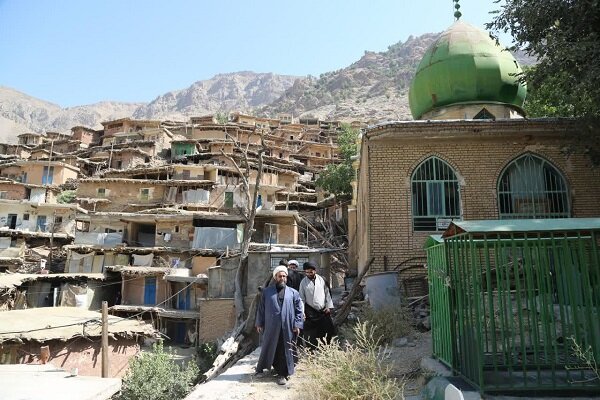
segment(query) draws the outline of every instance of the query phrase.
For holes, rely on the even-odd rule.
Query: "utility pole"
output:
[[[54,210],[52,216],[52,220],[50,226],[51,229],[50,240],[49,246],[50,244],[50,249],[48,257],[48,272],[50,272],[52,267],[53,254],[53,243],[55,227],[56,214],[56,210]]]
[[[102,332],[101,345],[102,365],[101,363],[102,378],[109,378],[108,357],[108,308],[107,301],[102,301]]]
[[[52,216],[52,220],[50,224],[49,223],[51,233],[50,238],[50,244],[49,242],[50,248],[48,257],[48,261],[47,272],[51,271],[53,258],[52,255],[53,250],[54,228],[54,223],[56,216],[56,210],[54,210]],[[49,197],[48,189],[51,173],[53,152],[53,148],[54,138],[51,142],[50,152],[46,176],[46,182],[45,197],[44,202],[48,202],[48,195]],[[54,171],[52,169],[52,176]]]

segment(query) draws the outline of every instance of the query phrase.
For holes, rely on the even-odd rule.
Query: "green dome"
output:
[[[413,117],[418,120],[427,112],[439,107],[463,103],[498,103],[513,106],[521,110],[526,94],[526,85],[518,81],[516,74],[523,72],[510,52],[499,45],[484,31],[458,20],[429,47],[419,65],[409,91],[409,103]]]

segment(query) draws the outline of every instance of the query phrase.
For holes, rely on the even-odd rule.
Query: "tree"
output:
[[[123,380],[123,384],[119,400],[135,400],[139,399],[156,400],[172,400],[183,399],[191,390],[198,377],[199,369],[193,361],[182,367],[176,364],[169,353],[164,351],[162,341],[153,345],[152,352],[144,352],[138,357],[134,358],[126,375]]]
[[[600,86],[597,81],[600,74],[600,9],[598,0],[506,0],[501,9],[495,12],[496,16],[486,27],[495,32],[509,32],[516,41],[513,49],[520,48],[530,55],[537,57],[539,62],[535,67],[526,71],[524,77],[532,88],[531,97],[526,107],[532,116],[600,116]]]
[[[245,314],[243,291],[243,281],[246,274],[248,254],[252,235],[254,231],[254,224],[257,211],[258,197],[263,173],[264,155],[267,150],[262,130],[256,133],[260,136],[260,145],[255,152],[256,159],[251,161],[250,137],[244,147],[232,136],[228,133],[226,128],[226,137],[233,143],[234,147],[242,157],[241,165],[231,156],[221,150],[221,154],[231,162],[237,171],[241,182],[241,193],[245,200],[238,210],[245,221],[239,259],[239,265],[237,270],[235,279],[234,302],[236,313],[236,328],[239,328],[244,322],[244,312]],[[253,166],[256,170],[256,174],[251,191],[251,172]]]
[[[352,164],[352,158],[357,154],[358,148],[357,142],[359,135],[359,130],[354,128],[347,124],[343,124],[342,129],[338,136],[338,144],[341,163],[328,165],[325,170],[321,171],[317,180],[316,185],[337,196],[344,195],[352,195],[352,190],[351,183],[354,177],[354,172]]]

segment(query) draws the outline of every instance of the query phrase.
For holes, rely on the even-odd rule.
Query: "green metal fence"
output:
[[[452,368],[453,362],[452,335],[450,313],[450,290],[448,269],[446,261],[445,249],[441,235],[433,235],[426,242],[425,247],[427,251],[427,267],[429,287],[431,328],[432,334],[433,354],[441,361],[448,366]]]
[[[600,361],[600,219],[558,219],[552,220],[455,221],[444,234],[444,243],[428,247],[428,265],[430,277],[434,354],[483,392],[502,391],[585,390],[600,391],[600,378],[592,360]],[[578,346],[585,354],[577,353]]]

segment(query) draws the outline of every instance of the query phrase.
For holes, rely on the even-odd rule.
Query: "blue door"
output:
[[[156,277],[146,277],[145,279],[144,296],[144,305],[155,305],[156,303]]]
[[[184,291],[179,293],[178,296],[178,304],[177,308],[181,310],[187,310],[191,309],[190,298],[190,287],[187,287]]]
[[[176,327],[175,342],[179,344],[184,344],[186,339],[186,323],[184,322],[176,322]]]

